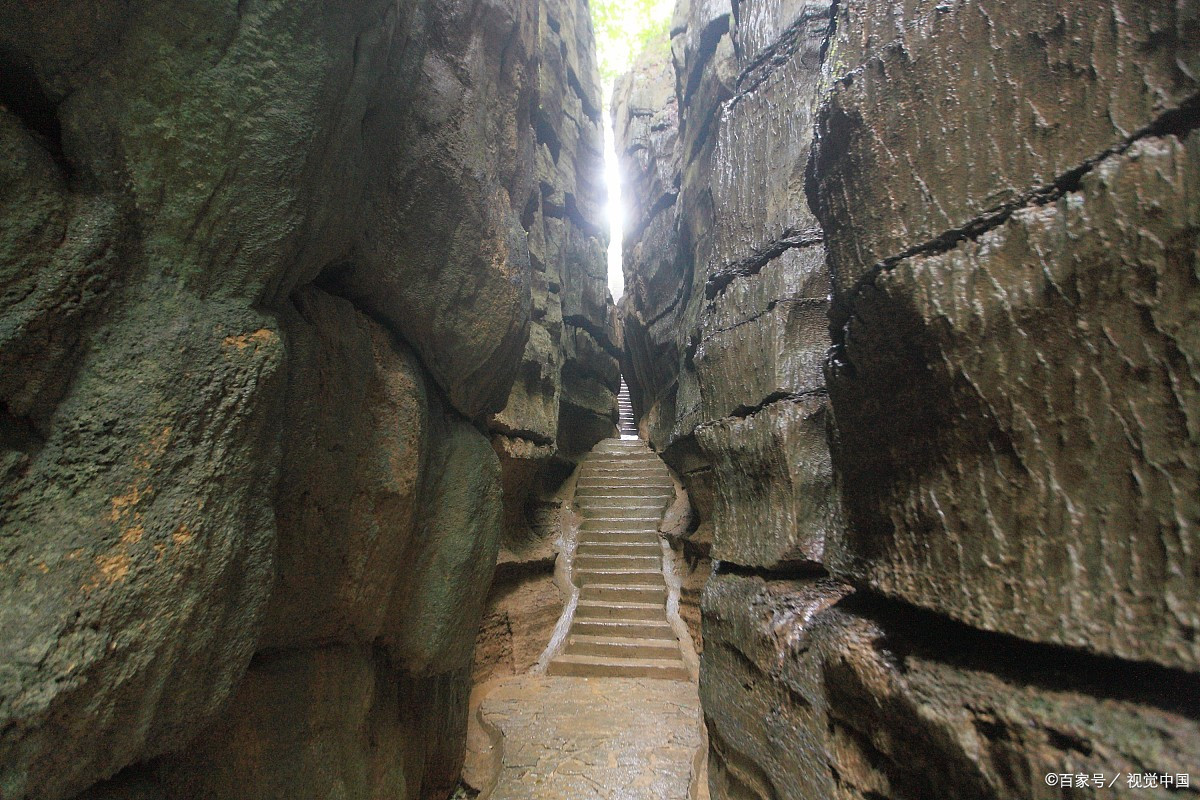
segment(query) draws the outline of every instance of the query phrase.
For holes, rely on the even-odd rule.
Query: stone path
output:
[[[572,575],[581,593],[563,652],[549,664],[550,675],[629,677],[646,677],[689,680],[676,637],[666,617],[667,590],[662,571],[662,549],[657,528],[674,491],[667,467],[641,440],[610,439],[600,442],[582,463],[575,498],[582,517]]]
[[[630,393],[627,385],[622,377],[618,396],[619,412],[619,430],[622,439],[638,439],[638,431],[633,411]]]
[[[574,497],[582,519],[571,574],[581,591],[563,649],[550,663],[547,676],[515,676],[478,687],[472,699],[472,722],[464,781],[481,791],[481,800],[708,800],[698,689],[690,677],[666,611],[667,592],[658,527],[674,490],[666,465],[640,440],[612,438],[599,443],[582,463]]]
[[[491,756],[494,788],[479,800],[689,800],[694,766],[701,743],[697,689],[691,682],[620,678],[571,678],[544,676],[519,676],[494,682],[476,713],[488,737],[475,736],[469,761]],[[695,797],[704,797],[707,793],[697,786]]]

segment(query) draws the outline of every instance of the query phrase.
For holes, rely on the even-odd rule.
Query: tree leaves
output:
[[[669,27],[673,6],[672,0],[591,0],[590,7],[597,45],[599,70],[607,92],[615,78],[629,69],[638,55],[649,47],[669,49]]]

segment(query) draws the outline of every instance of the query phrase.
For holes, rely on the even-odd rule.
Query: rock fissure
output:
[[[838,600],[837,606],[872,621],[899,644],[892,650],[902,662],[908,653],[968,670],[989,672],[1011,681],[1035,685],[1044,690],[1076,692],[1093,697],[1150,706],[1200,721],[1200,675],[1147,662],[1136,662],[1103,656],[1076,649],[1034,642],[972,626],[963,622],[866,589],[858,589]]]
[[[842,351],[848,321],[854,315],[853,308],[859,295],[875,284],[880,275],[913,258],[943,254],[967,242],[975,241],[1009,221],[1014,214],[1024,209],[1052,204],[1069,194],[1078,192],[1083,178],[1109,158],[1122,155],[1142,139],[1167,135],[1181,138],[1200,127],[1200,95],[1188,99],[1179,108],[1168,111],[1119,143],[1109,147],[1044,185],[1037,186],[1010,202],[985,212],[963,225],[881,261],[874,265],[843,293],[835,294],[830,316],[835,354]],[[809,188],[809,198],[819,203],[819,191]],[[835,355],[840,364],[843,359]]]
[[[729,285],[736,280],[757,274],[764,267],[787,251],[793,249],[801,249],[821,245],[825,239],[819,228],[786,230],[783,236],[746,258],[715,271],[705,284],[705,295],[708,300],[713,300],[725,291]]]

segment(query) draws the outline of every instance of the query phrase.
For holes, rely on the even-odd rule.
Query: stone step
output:
[[[584,464],[580,472],[581,480],[585,477],[602,477],[606,476],[619,477],[641,477],[645,479],[649,477],[667,477],[671,474],[660,467],[597,467],[591,464]]]
[[[624,487],[635,486],[662,491],[670,490],[673,486],[669,479],[665,477],[614,475],[600,476],[582,476],[577,483],[577,487],[605,486]]]
[[[666,508],[665,504],[650,507],[642,506],[598,505],[586,503],[580,503],[579,508],[583,521],[596,521],[604,519],[652,519],[655,528],[661,519]]]
[[[626,477],[633,476],[644,479],[669,480],[670,473],[660,464],[652,465],[593,463],[586,463],[581,467],[580,478],[601,477],[607,476],[618,477]]]
[[[580,507],[585,510],[588,516],[600,517],[609,516],[631,516],[660,518],[664,509],[664,504],[657,504],[647,505],[639,498],[619,498],[615,500],[598,500],[591,498],[582,498],[587,502],[581,502]]]
[[[656,678],[670,680],[688,680],[689,676],[682,660],[623,658],[613,658],[596,656],[563,654],[550,663],[549,675],[583,677],[627,677]]]
[[[649,452],[631,452],[629,453],[601,453],[590,456],[584,462],[583,467],[610,468],[630,467],[664,469],[663,464],[657,455]]]
[[[635,542],[617,543],[590,541],[586,543],[580,542],[576,550],[576,558],[595,556],[632,556],[661,558],[661,547],[656,536],[655,539]]]
[[[672,643],[676,641],[674,631],[665,619],[658,620],[592,619],[575,617],[568,635],[584,635],[615,636],[635,638],[669,639]]]
[[[597,517],[585,515],[584,520],[581,524],[581,531],[602,531],[606,532],[629,531],[656,531],[661,520],[661,516],[645,517],[636,517],[632,516],[624,517],[613,516]]]
[[[607,497],[643,497],[647,499],[666,500],[673,492],[673,488],[666,486],[647,487],[634,485],[624,486],[576,486],[576,497],[592,496]]]
[[[579,570],[603,569],[612,570],[656,570],[661,571],[662,565],[661,551],[657,552],[649,551],[645,554],[640,553],[598,554],[580,553],[577,550],[574,565]]]
[[[617,440],[608,440],[597,445],[593,448],[592,453],[601,454],[618,454],[623,455],[631,453],[649,453],[651,452],[645,442],[638,440],[632,440],[621,439]]]
[[[679,658],[679,650],[677,642],[665,639],[633,638],[579,634],[569,636],[564,652],[573,655],[587,655],[622,658],[645,658],[671,660]]]
[[[644,570],[577,568],[574,572],[577,584],[581,586],[592,584],[654,586],[662,585],[664,581],[660,566],[655,568]]]
[[[661,606],[665,609],[666,593],[665,584],[661,583],[657,585],[628,585],[593,583],[582,585],[580,592],[580,600],[629,603],[655,604]]]
[[[613,532],[595,531],[581,531],[578,540],[578,544],[617,544],[640,543],[653,543],[657,545],[659,541],[658,530],[651,531],[617,531]]]
[[[660,491],[656,495],[648,497],[632,494],[628,495],[620,494],[616,495],[610,494],[593,494],[577,495],[575,500],[582,505],[600,508],[607,507],[626,508],[642,506],[659,508],[665,505],[667,501],[671,499],[671,495],[665,492]]]
[[[660,603],[649,603],[597,600],[585,600],[581,599],[577,605],[576,618],[618,620],[665,620],[665,606]]]

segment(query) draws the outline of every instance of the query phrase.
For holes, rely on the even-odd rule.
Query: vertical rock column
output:
[[[505,517],[495,584],[489,596],[474,672],[477,683],[495,675],[524,673],[547,645],[562,608],[562,595],[554,583],[555,544],[562,520],[559,487],[594,443],[611,435],[616,421],[616,395],[620,386],[615,310],[607,288],[606,261],[607,234],[602,225],[605,192],[599,180],[603,169],[600,91],[589,12],[583,0],[545,0],[537,4],[538,22],[537,94],[529,110],[534,132],[533,155],[534,181],[523,207],[522,222],[528,231],[532,303],[529,339],[505,407],[487,420],[492,444],[501,461]]]
[[[783,7],[769,3],[679,5],[673,29],[673,65],[645,63],[617,96],[615,115],[636,220],[626,241],[626,285],[633,289],[624,304],[627,362],[645,431],[683,477],[702,519],[690,541],[706,544],[719,567],[705,589],[701,691],[711,743],[710,780],[716,796],[742,796],[749,785],[763,797],[786,796],[806,768],[780,752],[775,765],[788,773],[750,778],[760,748],[771,748],[779,713],[791,703],[773,664],[752,652],[760,605],[723,605],[723,599],[759,574],[782,580],[822,573],[826,543],[839,521],[826,435],[828,408],[822,365],[828,345],[828,280],[821,231],[804,197],[804,177],[809,155],[822,54],[831,25],[831,4],[812,2]],[[724,610],[735,617],[731,628],[710,622]],[[656,93],[645,87],[665,85],[675,90]]]

